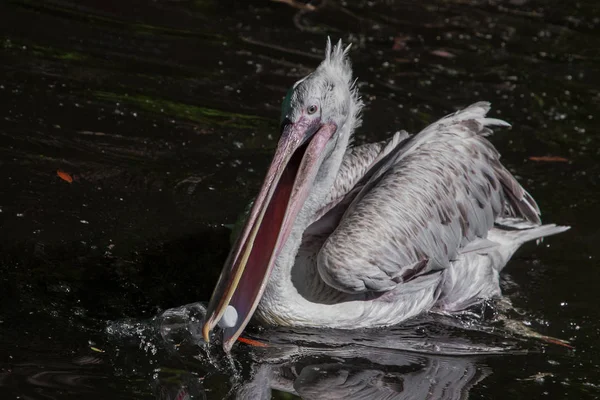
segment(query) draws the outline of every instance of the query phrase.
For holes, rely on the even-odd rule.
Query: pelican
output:
[[[535,201],[499,161],[500,155],[486,137],[492,133],[490,126],[510,126],[502,120],[486,117],[490,104],[481,101],[439,120],[415,135],[400,131],[384,142],[352,146],[352,134],[360,126],[362,103],[354,80],[348,54],[341,41],[333,47],[328,39],[324,59],[315,71],[294,84],[283,100],[280,137],[272,162],[242,230],[228,257],[207,309],[202,331],[205,341],[218,323],[223,329],[223,348],[228,352],[253,315],[262,324],[281,326],[325,327],[343,329],[367,328],[394,325],[426,311],[459,312],[484,299],[500,296],[499,273],[513,254],[523,243],[565,231],[569,227],[541,224],[540,211]]]

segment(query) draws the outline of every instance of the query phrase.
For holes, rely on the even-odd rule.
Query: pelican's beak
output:
[[[205,321],[202,330],[204,338],[208,343],[211,330],[225,316],[220,326],[225,326],[223,335],[223,348],[228,352],[251,318],[261,298],[276,259],[290,233],[294,222],[308,195],[315,177],[325,155],[324,149],[337,128],[334,124],[323,124],[318,121],[309,122],[304,115],[296,123],[286,122],[282,127],[282,134],[268,172],[242,231],[231,251],[225,264],[209,304]]]

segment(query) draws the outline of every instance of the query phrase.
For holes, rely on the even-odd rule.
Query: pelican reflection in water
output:
[[[271,399],[273,389],[299,396],[303,399],[348,400],[402,400],[417,399],[462,400],[467,399],[472,388],[489,375],[490,370],[484,366],[478,365],[477,358],[463,357],[456,358],[440,356],[394,352],[371,349],[367,350],[355,354],[349,363],[340,362],[340,357],[335,354],[305,356],[299,360],[270,364],[266,363],[253,365],[252,378],[241,385],[236,394],[236,399]]]
[[[467,399],[472,388],[492,373],[484,356],[465,355],[457,357],[401,351],[385,348],[358,346],[299,348],[289,345],[249,349],[244,347],[243,351],[253,353],[246,373],[230,378],[228,388],[232,398],[243,400],[272,399],[275,390],[296,395],[303,399],[387,400],[431,399],[442,400],[460,400]],[[157,400],[173,400],[187,398],[207,399],[220,397],[215,389],[205,392],[203,381],[210,382],[222,371],[228,371],[227,363],[217,356],[213,358],[197,352],[187,354],[177,350],[177,357],[185,356],[186,368],[162,368],[158,374],[154,374]],[[185,370],[193,366],[194,374]]]
[[[253,315],[263,324],[351,329],[394,325],[428,310],[451,312],[461,311],[483,299],[500,296],[499,274],[511,256],[523,243],[565,231],[568,227],[541,224],[539,208],[534,200],[499,161],[499,154],[487,139],[493,126],[509,126],[506,122],[485,116],[490,108],[488,103],[480,102],[440,119],[412,137],[403,131],[383,142],[352,146],[352,135],[359,126],[362,103],[353,80],[347,49],[339,42],[335,47],[328,40],[324,60],[315,71],[294,84],[283,101],[280,139],[268,172],[239,237],[232,248],[210,302],[202,329],[205,340],[217,324],[224,328],[223,346],[228,352]]]

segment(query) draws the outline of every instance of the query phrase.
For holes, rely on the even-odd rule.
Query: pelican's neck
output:
[[[344,155],[347,150],[354,125],[354,123],[345,123],[332,144],[334,146],[328,157],[322,163],[306,201],[298,214],[287,239],[283,246],[268,280],[267,285],[257,312],[258,317],[270,324],[289,325],[283,319],[292,312],[295,319],[312,318],[317,315],[325,320],[331,320],[341,312],[333,307],[327,310],[322,309],[323,304],[312,303],[302,296],[292,282],[292,272],[305,231],[310,224],[314,222],[315,216],[323,207],[340,169]]]
[[[279,256],[277,262],[286,252],[294,258],[302,241],[302,235],[308,226],[314,222],[316,213],[323,208],[326,204],[328,196],[339,172],[344,156],[348,148],[354,125],[353,120],[345,123],[331,143],[332,149],[328,156],[322,161],[308,196],[304,204],[299,212],[293,225],[291,232],[296,234],[294,237],[296,241],[294,247],[290,242],[291,237],[285,243]]]

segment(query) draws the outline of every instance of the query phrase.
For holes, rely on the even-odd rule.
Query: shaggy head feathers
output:
[[[344,48],[341,39],[333,48],[330,38],[327,39],[325,54],[325,59],[320,65],[318,69],[324,70],[332,74],[336,74],[350,86],[353,86],[352,77],[352,70],[350,61],[348,57],[348,54],[352,44],[350,44]]]
[[[352,69],[348,54],[351,45],[344,48],[341,40],[333,47],[328,37],[325,53],[325,58],[315,71],[295,83],[288,93],[282,107],[282,118],[288,118],[293,121],[301,114],[303,109],[312,105],[317,105],[321,113],[322,122],[336,122],[340,128],[350,122],[349,127],[351,131],[360,125],[360,114],[363,104],[359,96],[352,74]]]

